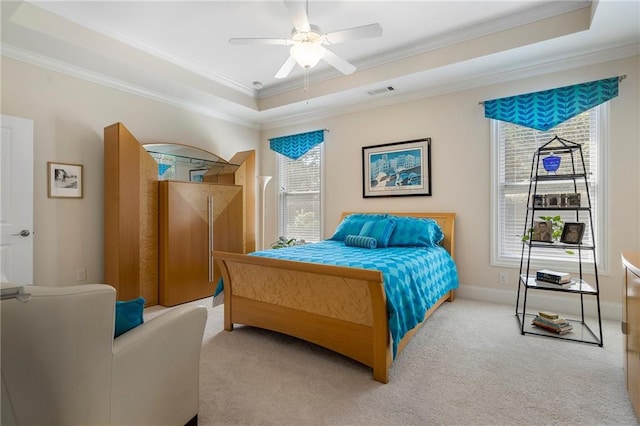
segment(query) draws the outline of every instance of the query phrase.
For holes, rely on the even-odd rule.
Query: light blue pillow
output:
[[[371,221],[365,222],[359,234],[361,236],[371,237],[376,239],[377,247],[383,248],[388,246],[388,243],[396,223],[388,219],[382,219],[384,220]]]
[[[344,241],[347,235],[353,235],[358,236],[364,224],[369,221],[384,219],[388,217],[388,214],[379,214],[373,213],[369,214],[365,213],[352,213],[344,218],[342,222],[338,226],[334,234],[330,239],[336,241]]]
[[[355,247],[370,249],[375,249],[377,244],[376,239],[371,237],[356,235],[348,235],[345,239],[345,245]]]
[[[390,247],[397,246],[425,247],[429,247],[438,245],[444,237],[442,230],[435,220],[427,218],[418,218],[408,217],[390,216],[390,219],[395,223],[395,227],[392,233],[388,244]]]
[[[115,306],[115,328],[114,337],[117,337],[143,323],[143,311],[146,301],[143,297],[140,297],[135,299],[127,301],[116,301]]]

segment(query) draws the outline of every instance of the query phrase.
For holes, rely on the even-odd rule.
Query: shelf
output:
[[[565,154],[569,154],[576,151],[580,150],[580,145],[571,145],[557,146],[559,145],[552,146],[542,147],[537,150],[538,154],[543,155],[556,154],[554,155]]]
[[[572,174],[550,175],[552,174],[538,175],[534,176],[532,180],[535,181],[550,181],[569,180],[573,181],[577,179],[584,179],[587,177],[583,172],[578,174]]]
[[[547,207],[533,206],[529,206],[528,209],[532,211],[542,210],[543,211],[589,211],[592,209],[589,207]]]
[[[560,285],[537,280],[534,276],[527,276],[523,273],[520,277],[520,281],[528,288],[533,289],[538,289],[563,292],[597,295],[599,293],[595,288],[585,281],[580,279],[572,279],[572,283],[568,284]]]
[[[539,248],[552,249],[569,250],[574,249],[579,250],[577,249],[584,250],[593,250],[596,248],[592,245],[580,244],[581,245],[575,244],[570,244],[555,242],[531,241],[525,241],[525,245],[526,244],[532,247]]]
[[[523,334],[535,335],[567,340],[584,343],[597,345],[601,347],[604,346],[602,342],[585,322],[579,320],[567,319],[573,326],[573,328],[570,332],[561,335],[536,326],[531,323],[531,320],[537,315],[531,314],[524,314],[525,318]],[[523,314],[520,312],[516,315],[519,323],[522,330],[522,318]]]

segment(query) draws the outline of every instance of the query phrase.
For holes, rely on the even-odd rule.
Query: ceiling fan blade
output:
[[[285,0],[284,2],[288,12],[292,20],[295,29],[300,32],[310,32],[310,25],[308,17],[308,2],[303,0]]]
[[[293,44],[292,40],[288,39],[268,38],[231,38],[229,41],[230,44],[237,45],[289,45]]]
[[[338,56],[330,50],[323,48],[325,51],[322,59],[329,64],[344,74],[347,75],[351,74],[356,71],[356,67],[350,63]]]
[[[278,71],[275,76],[275,78],[279,78],[278,79],[287,77],[296,64],[296,60],[292,57],[294,56],[289,56],[289,57],[284,63]]]
[[[382,27],[377,23],[337,31],[325,34],[324,38],[328,44],[333,44],[356,39],[378,37],[382,35],[383,31]]]

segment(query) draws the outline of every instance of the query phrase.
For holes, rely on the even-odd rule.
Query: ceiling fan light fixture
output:
[[[290,54],[296,61],[299,65],[305,69],[310,69],[317,65],[324,54],[324,48],[318,43],[303,42],[292,46],[290,50]]]

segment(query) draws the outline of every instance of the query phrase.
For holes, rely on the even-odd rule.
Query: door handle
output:
[[[14,236],[27,237],[31,234],[29,230],[24,229],[19,232],[20,233],[12,234],[10,235]]]
[[[207,200],[208,202],[208,278],[209,282],[213,282],[214,278],[213,252],[214,244],[214,203],[213,196],[208,196]]]

